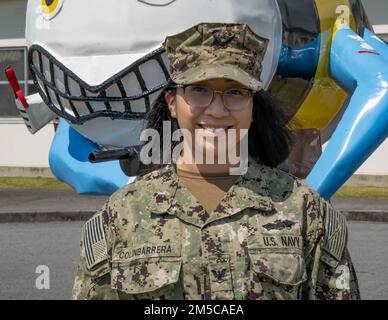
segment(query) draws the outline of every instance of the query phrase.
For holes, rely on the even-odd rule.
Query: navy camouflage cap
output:
[[[262,84],[260,80],[260,76],[262,69],[262,64],[268,43],[268,39],[263,38],[254,33],[247,24],[202,23],[180,33],[166,38],[164,44],[170,63],[170,71],[172,80],[178,84],[190,84],[206,80],[218,78],[223,78],[236,81],[253,90],[257,91],[262,88]]]

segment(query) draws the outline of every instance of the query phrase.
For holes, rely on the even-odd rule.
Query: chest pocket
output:
[[[180,276],[182,263],[180,250],[180,246],[170,245],[158,246],[146,245],[136,249],[119,248],[115,250],[112,261],[111,280],[111,288],[117,290],[120,299],[182,299],[182,294]]]
[[[287,251],[282,250],[277,252],[265,250],[261,251],[253,251],[249,252],[251,267],[250,290],[247,298],[256,299],[300,299],[302,292],[302,285],[307,279],[307,275],[305,263],[303,257],[299,252]]]

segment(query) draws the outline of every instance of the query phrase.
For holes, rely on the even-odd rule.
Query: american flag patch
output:
[[[82,230],[82,237],[85,250],[85,253],[87,268],[90,269],[99,263],[107,259],[107,248],[104,231],[103,227],[102,222],[101,214],[98,214],[86,222]]]
[[[340,261],[347,242],[347,232],[346,219],[344,215],[336,211],[328,205],[326,213],[325,226],[325,240],[324,249],[328,252],[338,261]]]

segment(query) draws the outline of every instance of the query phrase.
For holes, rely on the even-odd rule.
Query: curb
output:
[[[26,212],[4,213],[0,213],[0,223],[22,223],[45,222],[58,222],[81,221],[85,221],[92,217],[95,212],[85,211],[74,211],[72,212]]]
[[[345,216],[348,222],[349,221],[353,221],[376,222],[383,222],[387,223],[388,221],[388,213],[387,211],[379,210],[369,210],[367,211],[341,211]]]
[[[0,223],[17,223],[50,222],[60,222],[81,221],[85,221],[92,217],[95,212],[85,211],[74,211],[72,212],[26,212],[4,213],[0,213]],[[354,211],[347,211],[343,210],[341,211],[345,216],[348,221],[371,222],[383,222],[388,223],[388,212],[382,210]]]

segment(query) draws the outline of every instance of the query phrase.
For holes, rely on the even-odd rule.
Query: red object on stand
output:
[[[10,67],[5,70],[5,72],[9,83],[13,90],[16,98],[21,102],[25,109],[28,109],[29,107],[28,103],[23,92],[20,87],[13,68]]]

